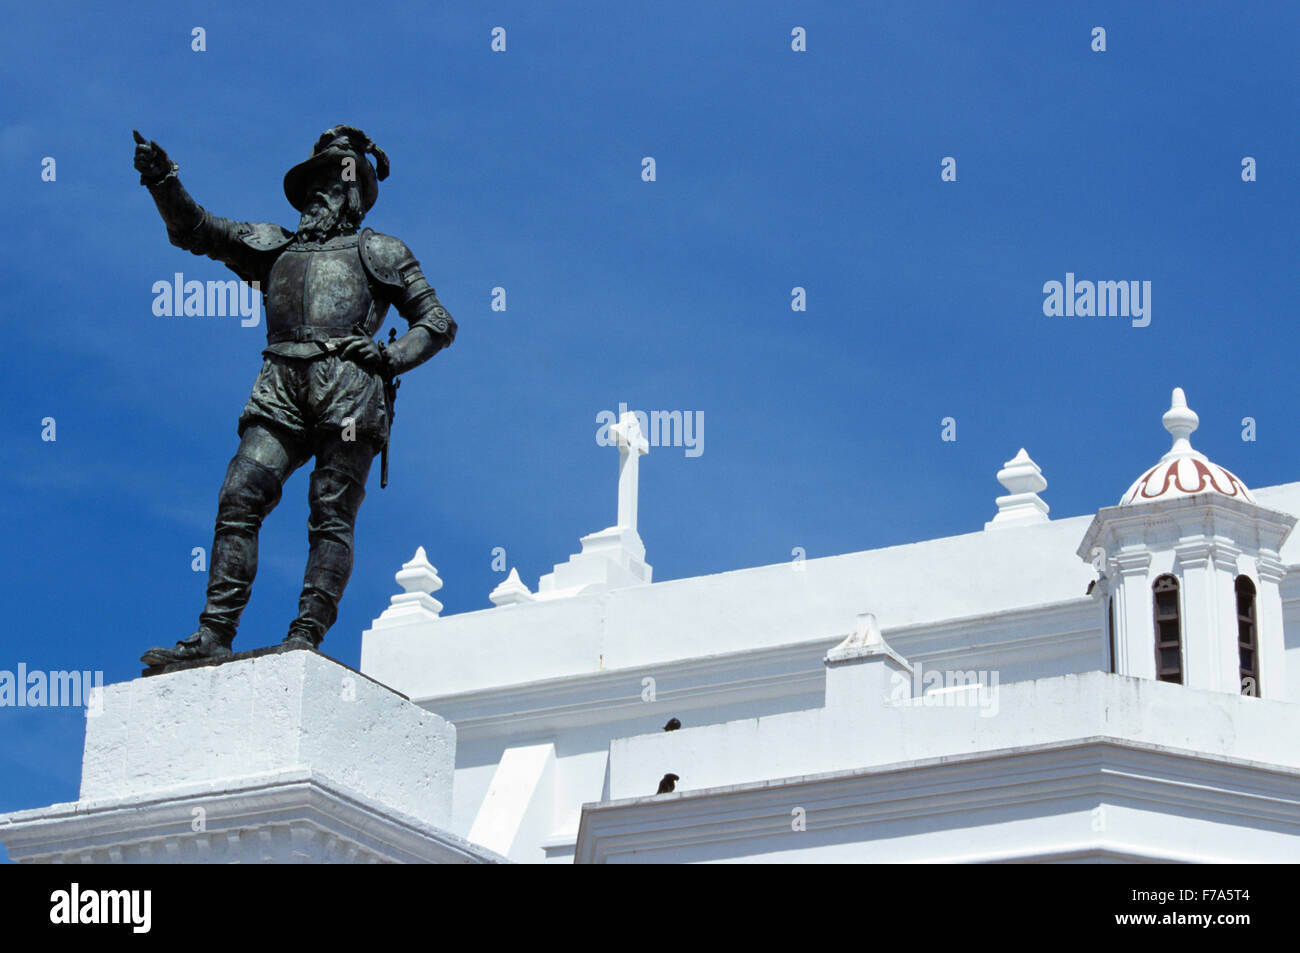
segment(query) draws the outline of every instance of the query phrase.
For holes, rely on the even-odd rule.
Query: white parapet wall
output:
[[[963,672],[968,688],[953,692],[922,692],[898,675],[898,698],[828,692],[828,707],[612,740],[610,745],[609,798],[620,799],[652,794],[664,772],[680,775],[678,790],[710,788],[990,751],[1011,750],[1102,737],[1202,753],[1208,757],[1254,762],[1300,773],[1300,751],[1293,742],[1300,730],[1300,705],[1194,689],[1152,680],[1094,672],[1008,684],[986,678],[982,688],[978,678],[997,673]]]
[[[0,839],[18,862],[492,862],[502,858],[445,831],[451,812],[456,740],[455,726],[381,684],[316,653],[302,650],[242,659],[217,666],[194,668],[106,687],[89,708],[80,800],[0,817]]]
[[[993,681],[923,694],[877,658],[882,678],[870,691],[832,691],[830,679],[855,675],[850,669],[828,671],[827,708],[612,740],[606,799],[583,807],[576,862],[667,862],[725,860],[800,862],[951,862],[1017,860],[1256,862],[1294,861],[1300,854],[1300,758],[1293,741],[1300,729],[1300,706],[1099,672],[1000,685]],[[678,777],[674,794],[655,795],[658,780],[670,772]],[[896,680],[897,697],[882,696],[881,687]]]

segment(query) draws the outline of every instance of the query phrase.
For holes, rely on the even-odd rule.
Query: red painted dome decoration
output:
[[[1120,505],[1131,505],[1145,502],[1178,498],[1205,493],[1215,493],[1253,503],[1254,499],[1247,487],[1232,473],[1212,462],[1203,454],[1192,448],[1188,438],[1199,426],[1199,417],[1187,406],[1183,389],[1174,388],[1171,408],[1163,415],[1162,422],[1174,439],[1173,445],[1157,465],[1138,478],[1120,500]]]

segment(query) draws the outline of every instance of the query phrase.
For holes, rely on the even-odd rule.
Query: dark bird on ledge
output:
[[[675,782],[681,779],[675,774],[671,773],[667,773],[660,782],[656,794],[672,793],[675,789]]]
[[[679,719],[674,717],[668,721],[664,727],[663,731],[674,731],[681,728],[681,723]]]

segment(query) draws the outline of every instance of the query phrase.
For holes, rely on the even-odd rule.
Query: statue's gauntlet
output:
[[[406,294],[406,299],[400,311],[410,322],[410,331],[385,349],[393,373],[400,374],[426,361],[439,351],[451,344],[456,336],[457,324],[438,299],[434,290],[428,283],[414,260],[398,268]]]
[[[390,378],[397,376],[422,364],[448,344],[445,338],[430,334],[423,325],[414,324],[405,335],[389,344],[381,346],[384,362],[384,373]]]
[[[182,185],[177,175],[178,166],[172,161],[170,171],[156,181],[148,181],[142,174],[142,182],[149,190],[161,217],[165,223],[171,243],[185,249],[190,249],[192,244],[191,238],[205,216],[204,209],[193,199]]]

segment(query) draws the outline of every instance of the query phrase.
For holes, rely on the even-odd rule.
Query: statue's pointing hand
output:
[[[141,173],[141,185],[151,185],[157,183],[178,167],[175,163],[171,161],[163,149],[154,141],[147,141],[137,130],[133,130],[133,136],[136,143],[134,158],[134,167]]]

